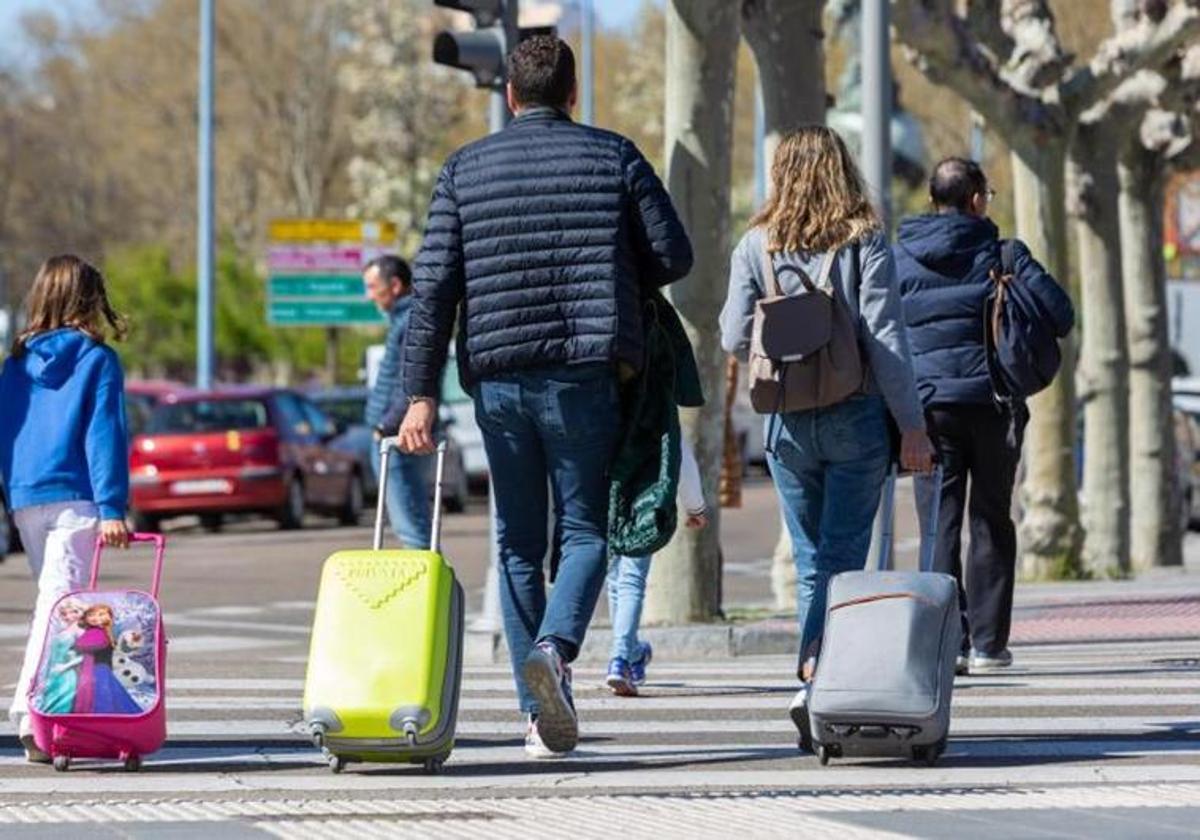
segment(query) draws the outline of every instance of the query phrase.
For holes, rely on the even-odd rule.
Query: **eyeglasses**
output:
[[[995,189],[989,188],[984,193],[987,200],[990,202],[994,200],[997,194]]]

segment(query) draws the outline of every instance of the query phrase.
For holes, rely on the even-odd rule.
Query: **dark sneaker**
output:
[[[605,683],[616,696],[629,697],[636,696],[638,692],[632,675],[630,663],[622,657],[614,657],[609,664]]]
[[[813,752],[813,746],[811,732],[811,723],[807,707],[807,701],[809,690],[808,684],[802,686],[793,699],[789,707],[789,715],[798,732],[798,747],[803,752]]]
[[[526,659],[523,666],[523,677],[538,702],[537,730],[546,748],[557,753],[565,753],[574,749],[578,741],[578,722],[573,703],[571,684],[571,670],[552,643],[542,642],[535,646]]]
[[[983,654],[977,651],[972,651],[969,664],[970,674],[987,673],[1003,669],[1012,665],[1013,659],[1012,654],[1007,648],[994,655]]]
[[[652,646],[647,642],[641,642],[640,649],[638,658],[630,664],[633,683],[636,685],[643,685],[646,681],[646,669],[652,660],[653,653]]]
[[[528,719],[527,733],[525,739],[525,751],[528,756],[535,759],[556,759],[565,757],[568,753],[552,751],[546,746],[540,734],[538,726],[538,720],[536,716],[530,715]]]

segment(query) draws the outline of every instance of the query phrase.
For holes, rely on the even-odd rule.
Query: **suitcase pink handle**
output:
[[[130,543],[143,542],[154,543],[155,553],[153,577],[150,595],[156,599],[158,598],[165,552],[166,538],[162,534],[134,533],[130,535]],[[101,556],[104,546],[102,538],[97,536],[94,550],[89,588],[95,590],[97,586]]]

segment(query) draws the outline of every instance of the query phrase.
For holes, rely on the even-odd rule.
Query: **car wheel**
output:
[[[353,526],[359,524],[364,507],[364,492],[362,479],[359,474],[353,473],[348,484],[346,498],[339,516],[339,520],[342,525]]]
[[[283,505],[277,517],[281,528],[285,530],[294,530],[302,528],[305,509],[305,502],[303,484],[299,478],[293,477],[288,482]]]
[[[137,533],[158,533],[161,528],[161,521],[159,517],[136,511],[131,515],[133,530]]]
[[[223,529],[224,521],[222,514],[204,514],[200,516],[200,523],[203,530],[209,533],[218,533]]]
[[[443,506],[446,512],[455,514],[462,513],[465,509],[465,502],[463,496],[456,493],[444,496],[443,501]]]
[[[457,454],[456,468],[453,470],[454,482],[452,486],[444,488],[443,499],[443,508],[450,513],[462,513],[465,509],[469,493],[469,484],[461,453]]]

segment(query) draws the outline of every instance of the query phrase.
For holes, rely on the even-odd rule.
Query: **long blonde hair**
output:
[[[29,341],[38,334],[62,328],[75,328],[101,343],[106,337],[105,323],[118,341],[124,339],[128,329],[126,319],[113,308],[108,300],[104,278],[98,269],[75,255],[65,254],[52,257],[44,262],[37,274],[27,302],[28,320],[26,328],[18,335],[13,346],[13,356],[22,355]]]
[[[772,251],[830,251],[858,240],[881,226],[878,218],[866,196],[861,176],[844,142],[836,132],[824,126],[808,124],[783,136],[774,155],[771,172],[772,189],[766,203],[751,221],[751,226],[762,226],[766,231],[768,249]]]

